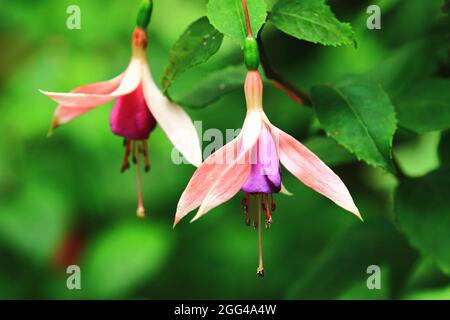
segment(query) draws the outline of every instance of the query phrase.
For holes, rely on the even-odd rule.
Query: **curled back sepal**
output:
[[[140,6],[136,22],[138,27],[143,28],[141,29],[146,29],[149,24],[150,21],[153,8],[153,1],[151,0],[143,0]]]

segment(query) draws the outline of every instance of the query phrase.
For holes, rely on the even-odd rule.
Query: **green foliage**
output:
[[[391,287],[387,296],[397,294],[396,288],[402,283],[415,258],[415,253],[410,248],[399,232],[388,222],[381,220],[376,220],[363,223],[349,230],[330,244],[312,265],[309,272],[303,275],[298,282],[294,284],[287,297],[293,299],[333,299],[357,282],[365,282],[369,276],[366,272],[368,266],[373,265],[381,266],[381,277],[387,276],[384,271],[389,268],[391,276],[395,276],[390,279]],[[402,252],[402,256],[399,256],[398,252]],[[382,286],[381,290],[388,290]]]
[[[450,274],[450,238],[448,231],[450,227],[450,204],[447,197],[450,193],[450,172],[449,168],[444,168],[419,178],[411,178],[403,180],[397,190],[395,206],[399,226],[408,238],[412,245],[419,249],[422,254],[432,259],[446,274]]]
[[[423,289],[419,291],[414,292],[410,294],[406,295],[405,299],[408,300],[443,300],[448,301],[448,300],[450,296],[450,285],[449,287],[441,288],[437,288]]]
[[[450,166],[450,131],[447,131],[442,134],[441,139],[439,146],[439,152],[441,161],[443,166]]]
[[[159,227],[145,225],[137,221],[133,223],[123,223],[110,230],[97,238],[90,248],[81,267],[83,271],[83,289],[87,292],[89,297],[96,298],[115,298],[122,297],[137,287],[142,287],[150,280],[154,278],[164,265],[167,260],[171,245],[167,232],[163,232]]]
[[[220,31],[234,40],[242,47],[247,36],[246,23],[241,0],[209,0],[207,8],[208,12],[207,15],[212,25]],[[252,1],[247,1],[252,32],[256,36],[265,22],[267,14],[267,8],[265,0],[250,0]]]
[[[207,61],[219,50],[223,40],[223,35],[219,32],[211,25],[206,17],[202,17],[189,26],[188,28],[177,41],[171,51],[169,59],[169,64],[166,69],[162,80],[164,90],[167,91],[175,79],[181,74],[189,69]]]
[[[203,108],[215,102],[226,94],[240,89],[242,90],[245,78],[246,70],[241,64],[237,66],[230,66],[224,69],[212,73],[199,83],[193,87],[191,91],[187,93],[177,100],[184,106],[195,108]]]
[[[382,168],[389,171],[394,171],[392,163],[392,142],[396,127],[396,119],[394,109],[389,98],[379,85],[360,77],[352,76],[345,78],[334,84],[315,86],[311,92],[312,101],[319,121],[329,136],[333,138],[362,160],[373,166]]]
[[[106,298],[146,299],[243,299],[322,298],[345,299],[415,299],[448,298],[450,282],[448,261],[450,137],[447,111],[449,62],[448,19],[441,10],[443,0],[375,1],[382,9],[382,30],[366,29],[367,9],[346,1],[330,2],[335,14],[321,1],[279,1],[267,20],[275,23],[275,10],[283,9],[277,22],[283,24],[281,30],[297,38],[282,35],[274,28],[265,28],[261,38],[267,51],[268,65],[297,88],[313,94],[314,109],[293,103],[285,93],[264,83],[264,109],[272,123],[302,141],[338,174],[346,184],[366,220],[363,224],[283,170],[283,182],[294,196],[275,195],[276,207],[272,229],[263,231],[263,247],[266,276],[262,282],[254,276],[257,263],[257,232],[245,226],[240,193],[195,224],[184,223],[172,231],[173,216],[178,200],[195,169],[189,165],[175,165],[171,159],[173,146],[158,126],[148,141],[152,171],[142,175],[143,196],[148,216],[145,221],[135,219],[136,193],[135,171],[119,173],[124,150],[121,139],[111,134],[108,118],[113,102],[101,107],[58,129],[52,139],[44,138],[56,104],[39,94],[37,89],[67,91],[79,85],[111,78],[124,71],[130,58],[130,38],[140,0],[117,1],[76,0],[82,11],[82,30],[68,30],[65,23],[66,2],[58,0],[37,1],[3,1],[0,12],[0,47],[0,78],[0,299],[55,299]],[[202,36],[215,33],[219,41],[224,33],[243,46],[246,34],[240,1],[203,1],[169,0],[157,2],[149,29],[148,56],[155,78],[162,78],[167,65],[166,84],[174,100],[187,107],[193,121],[202,120],[204,149],[214,138],[204,132],[223,133],[240,128],[246,113],[243,86],[246,71],[241,51],[232,40],[208,42],[204,51]],[[80,265],[82,291],[67,290],[65,265],[54,265],[60,254],[74,256],[67,263]],[[266,12],[264,1],[248,0],[254,36],[264,23]],[[382,290],[367,290],[367,266],[380,264]],[[390,153],[395,121],[392,105],[396,108],[400,124],[392,146],[399,174],[395,176],[377,168],[392,169]],[[359,46],[323,47],[306,41],[332,45],[351,44],[356,37]],[[361,125],[350,108],[348,102],[361,114],[368,115]],[[73,248],[67,243],[80,234],[83,241]],[[304,14],[311,20],[323,22],[323,27],[307,24]],[[328,84],[351,73],[369,78],[352,77]],[[334,15],[352,23],[352,28],[334,19]],[[192,35],[182,32],[190,25],[196,29]],[[210,17],[216,29],[203,17],[207,11]],[[318,15],[299,7],[317,8]],[[362,162],[373,163],[375,169]]]
[[[400,125],[411,130],[419,133],[423,133],[428,131],[439,130],[450,128],[450,79],[435,78],[433,79],[424,79],[412,85],[401,97],[396,104],[396,108]]]
[[[323,161],[329,166],[333,166],[350,163],[356,161],[356,158],[349,152],[344,148],[338,144],[332,139],[327,137],[314,137],[309,139],[305,142],[305,146],[306,146],[318,156]]]
[[[334,46],[354,44],[353,37],[354,33],[350,24],[338,21],[329,7],[324,0],[279,0],[273,8],[269,16],[269,21],[277,28],[284,32],[301,40],[305,40],[311,42]]]
[[[68,224],[64,202],[59,193],[49,188],[47,184],[34,185],[30,184],[27,188],[20,193],[14,202],[7,202],[4,198],[0,203],[0,240],[9,247],[14,248],[31,262],[37,266],[42,266],[52,259],[59,244],[62,240]]]

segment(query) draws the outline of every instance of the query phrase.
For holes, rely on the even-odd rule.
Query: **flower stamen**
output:
[[[245,212],[245,222],[247,226],[250,226],[249,208],[250,202],[250,195],[247,193],[245,193],[245,198],[242,199],[242,204],[244,208]]]
[[[132,141],[127,141],[125,138],[124,142],[125,146],[125,154],[123,162],[121,166],[121,171],[122,173],[126,171],[126,170],[130,168],[129,159],[131,148]]]
[[[145,172],[149,172],[150,168],[150,164],[148,152],[148,147],[147,140],[143,140],[142,143],[142,151],[144,158],[144,168]]]
[[[137,155],[138,157],[137,153],[138,151],[137,149],[137,145],[135,141],[132,141],[131,147],[132,151],[132,160],[134,164],[137,164]]]
[[[270,228],[272,223],[272,216],[271,218],[269,207],[268,194],[264,194],[263,197],[264,205],[265,209],[266,217],[265,225],[266,229]]]

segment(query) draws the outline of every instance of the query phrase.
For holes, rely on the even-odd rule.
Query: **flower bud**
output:
[[[259,66],[260,59],[259,54],[259,50],[257,42],[255,38],[251,37],[247,37],[244,43],[244,58],[245,64],[248,70],[257,70]]]
[[[139,11],[137,16],[137,20],[136,22],[138,27],[143,28],[141,29],[146,29],[150,21],[153,7],[153,1],[151,0],[143,0],[140,6]]]

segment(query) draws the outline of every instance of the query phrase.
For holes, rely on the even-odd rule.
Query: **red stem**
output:
[[[242,0],[242,4],[245,18],[247,31],[248,35],[248,37],[253,37],[252,34],[251,26],[250,21],[248,9],[247,2],[246,0]]]

